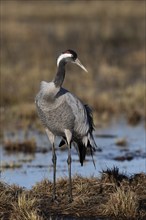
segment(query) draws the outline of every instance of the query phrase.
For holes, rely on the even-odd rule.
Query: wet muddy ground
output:
[[[109,125],[104,128],[96,130],[94,133],[97,145],[103,150],[94,153],[94,158],[96,165],[96,169],[94,168],[91,157],[90,155],[87,155],[86,160],[83,167],[80,166],[76,149],[72,146],[72,175],[80,175],[84,177],[99,177],[101,173],[100,172],[108,168],[118,167],[120,172],[123,172],[127,175],[132,175],[137,173],[146,172],[146,137],[144,124],[140,124],[134,127],[129,126],[124,120],[114,121]],[[27,188],[31,188],[35,183],[40,181],[46,178],[52,181],[53,172],[52,161],[52,157],[51,146],[45,134],[46,133],[41,133],[36,130],[29,129],[31,130],[25,131],[20,130],[16,132],[9,132],[5,133],[3,143],[1,143],[0,151],[1,157],[1,180],[10,184],[14,183]],[[59,141],[57,138],[56,143],[57,163],[57,178],[66,177],[68,176],[68,169],[66,161],[67,159],[67,148],[59,149],[58,146]],[[21,151],[24,142],[25,146],[25,142],[31,140],[33,141],[35,147],[31,153]],[[20,146],[20,151],[12,151],[8,148],[7,143],[11,143],[12,144],[18,142]]]

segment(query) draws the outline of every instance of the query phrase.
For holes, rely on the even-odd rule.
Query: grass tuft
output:
[[[136,219],[138,210],[139,203],[138,202],[138,197],[135,192],[131,191],[130,188],[126,188],[126,189],[122,187],[118,187],[114,193],[110,194],[109,199],[105,205],[103,205],[104,207],[103,206],[104,211],[102,212],[108,216],[112,216],[114,215],[115,217],[129,219]]]
[[[23,193],[18,196],[17,206],[16,204],[13,204],[13,212],[11,218],[11,219],[22,220],[22,219],[25,220],[41,220],[41,217],[37,215],[37,212],[39,212],[39,210],[37,206],[37,202],[36,198],[29,198],[29,196],[25,193]]]

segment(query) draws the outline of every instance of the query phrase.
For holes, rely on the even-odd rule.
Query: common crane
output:
[[[68,49],[59,56],[57,60],[57,72],[54,79],[50,82],[41,81],[40,90],[36,97],[35,101],[39,117],[45,127],[46,133],[52,145],[52,151],[53,173],[53,200],[56,199],[56,165],[57,159],[55,151],[55,137],[58,136],[62,137],[59,147],[66,143],[68,146],[68,159],[67,159],[69,178],[69,200],[72,201],[72,192],[71,169],[71,143],[74,142],[78,147],[79,159],[82,166],[85,159],[87,146],[89,148],[93,157],[93,152],[97,147],[92,134],[94,127],[93,123],[92,112],[89,106],[84,104],[74,95],[67,90],[61,87],[63,83],[65,76],[65,65],[69,62],[76,64],[82,68],[83,70],[87,72],[86,68],[82,65],[77,56],[76,52],[70,49]],[[93,161],[95,166],[94,159]]]

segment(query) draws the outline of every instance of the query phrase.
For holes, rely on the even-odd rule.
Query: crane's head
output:
[[[77,53],[74,51],[70,49],[69,49],[65,51],[58,57],[57,62],[57,66],[59,66],[60,62],[68,63],[69,62],[76,64],[82,68],[83,70],[87,72],[87,69],[82,65],[77,56]]]

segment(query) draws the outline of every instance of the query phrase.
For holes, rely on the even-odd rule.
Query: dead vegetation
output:
[[[8,162],[10,163],[1,161],[0,167],[0,171],[1,171],[5,169],[12,169],[21,168],[22,166],[22,164],[14,162],[15,161]]]
[[[32,153],[35,153],[36,151],[36,143],[34,139],[27,139],[23,141],[13,141],[9,140],[5,141],[3,145],[5,150],[10,153],[11,152],[15,153],[16,152]]]
[[[125,147],[126,145],[127,147],[127,139],[125,138],[118,138],[115,142],[116,145]]]
[[[74,176],[73,181],[73,197],[74,199],[72,203],[68,203],[68,190],[67,192],[68,179],[59,179],[57,182],[57,199],[54,203],[52,200],[52,183],[46,179],[41,182],[37,183],[32,189],[28,190],[18,186],[14,185],[9,185],[1,182],[0,187],[0,200],[1,206],[0,211],[1,219],[20,220],[24,219],[35,220],[45,220],[50,219],[50,216],[54,216],[56,217],[60,216],[64,217],[71,216],[76,218],[79,217],[86,217],[90,218],[105,217],[119,219],[145,219],[146,215],[146,191],[145,187],[146,183],[146,175],[143,173],[128,177],[128,176],[124,174],[120,174],[117,168],[112,169],[114,170],[109,170],[103,171],[100,178],[93,177],[89,178],[85,178],[78,176]]]

